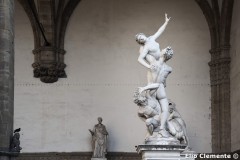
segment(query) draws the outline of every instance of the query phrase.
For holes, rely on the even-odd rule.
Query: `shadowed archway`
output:
[[[234,0],[224,0],[220,1],[216,0],[196,0],[204,15],[208,24],[210,33],[211,41],[211,47],[210,51],[211,57],[211,61],[209,62],[210,70],[211,92],[211,98],[212,132],[212,152],[231,152],[231,116],[230,93],[230,39],[231,23],[233,6]]]

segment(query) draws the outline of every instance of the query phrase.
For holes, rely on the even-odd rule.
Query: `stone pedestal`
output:
[[[91,160],[107,160],[107,158],[91,158]]]
[[[181,160],[185,159],[185,158],[181,156],[181,152],[183,152],[186,147],[185,145],[149,145],[145,144],[147,145],[138,145],[137,150],[138,153],[141,154],[142,158],[142,160]]]

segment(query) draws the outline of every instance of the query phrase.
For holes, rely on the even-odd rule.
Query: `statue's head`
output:
[[[148,104],[147,97],[146,96],[139,93],[139,90],[137,90],[136,92],[135,90],[134,97],[134,103],[138,105],[139,106],[146,106]]]
[[[164,55],[165,61],[167,61],[173,57],[173,51],[171,47],[167,47],[165,52]]]
[[[136,41],[141,45],[144,45],[147,39],[146,35],[142,33],[138,33],[135,37],[136,37]]]
[[[171,113],[176,110],[176,104],[174,102],[169,99],[168,98],[169,104],[169,113]]]
[[[20,134],[18,132],[14,134],[14,137],[19,140],[20,138]]]
[[[102,117],[98,117],[98,121],[101,125],[102,121]]]

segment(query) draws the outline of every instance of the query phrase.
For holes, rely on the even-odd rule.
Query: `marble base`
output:
[[[150,145],[180,145],[179,139],[178,141],[176,138],[175,138],[169,135],[169,137],[167,138],[163,137],[158,133],[160,132],[153,132],[153,134],[152,135],[145,138],[145,144]]]
[[[180,145],[180,142],[176,139],[172,137],[167,138],[159,137],[149,137],[145,139],[145,144],[150,145]]]
[[[181,152],[183,152],[186,147],[185,145],[152,145],[147,144],[143,145],[138,145],[137,148],[137,152],[141,155],[142,159],[143,160],[181,160],[185,159],[185,158],[181,156]]]
[[[91,158],[91,160],[107,160],[107,158]]]

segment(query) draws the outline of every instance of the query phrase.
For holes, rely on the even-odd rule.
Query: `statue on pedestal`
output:
[[[14,130],[14,134],[11,141],[10,147],[10,151],[13,152],[20,152],[21,149],[22,151],[22,148],[20,146],[20,133],[19,133],[21,130],[21,128],[17,128],[19,129]]]
[[[93,154],[92,159],[105,159],[105,155],[107,154],[107,139],[108,133],[105,126],[102,123],[102,118],[100,117],[98,117],[98,124],[95,125],[93,129],[94,130],[89,130],[92,136],[92,142]]]
[[[162,140],[164,144],[183,144],[188,145],[188,140],[186,134],[186,126],[180,115],[177,111],[174,104],[173,108],[173,102],[169,102],[165,89],[166,85],[166,80],[168,76],[172,71],[171,67],[167,65],[167,61],[171,59],[173,55],[173,51],[170,46],[169,46],[161,51],[160,46],[156,41],[164,31],[170,19],[165,13],[165,20],[164,24],[160,27],[156,33],[151,36],[147,37],[142,33],[136,34],[136,40],[140,45],[140,54],[138,58],[138,62],[148,69],[147,76],[148,82],[146,86],[138,88],[134,95],[134,102],[139,106],[138,115],[145,120],[149,135],[146,138],[145,143],[158,144],[162,144],[157,142]]]

